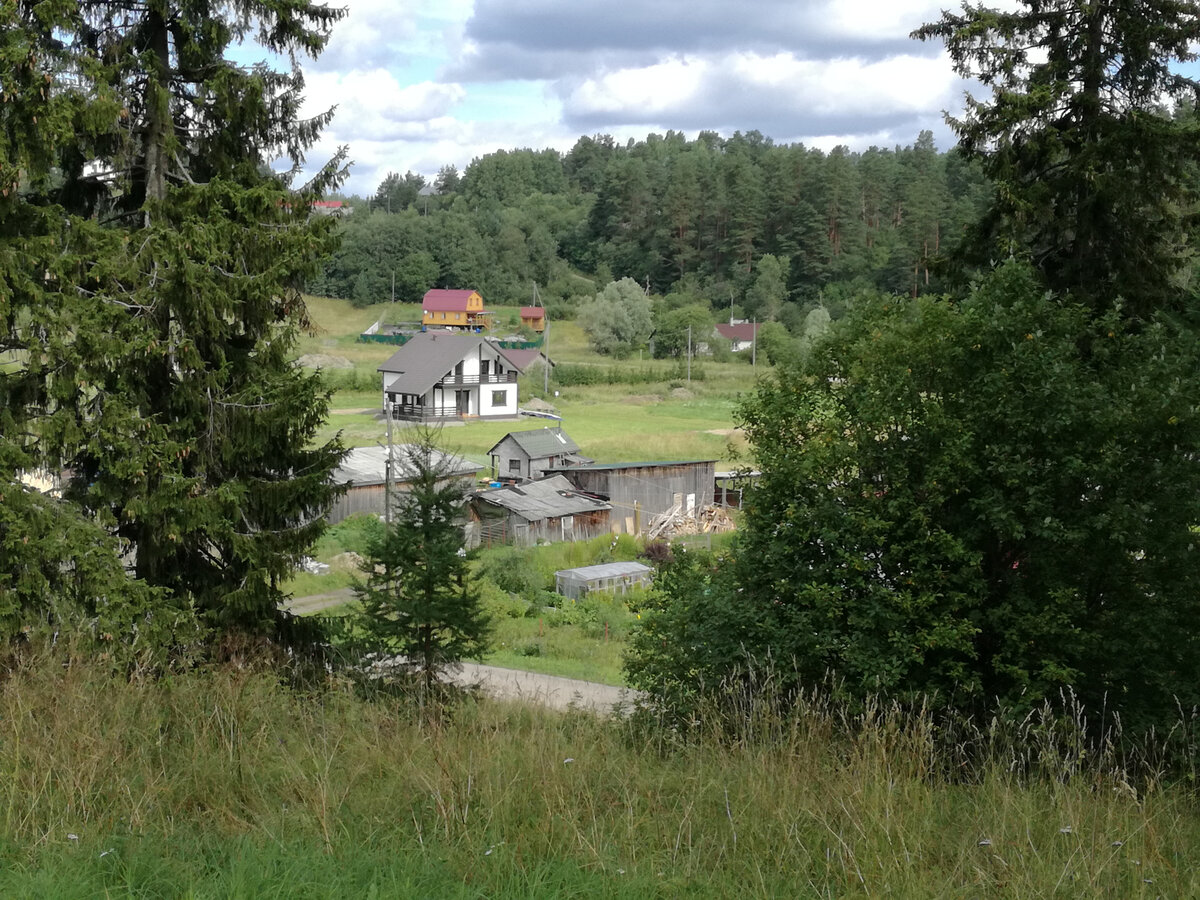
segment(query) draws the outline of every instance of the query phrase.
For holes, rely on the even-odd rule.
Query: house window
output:
[[[455,321],[459,321],[461,318],[461,314],[459,313],[455,313],[454,316]]]
[[[509,459],[509,474],[521,474],[521,459]]]
[[[494,407],[502,407],[506,405],[507,401],[507,392],[502,390],[492,391],[492,401],[491,405]]]

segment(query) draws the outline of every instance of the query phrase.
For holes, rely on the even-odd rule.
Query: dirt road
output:
[[[637,692],[625,688],[543,674],[464,662],[454,677],[455,682],[464,685],[479,684],[484,691],[499,699],[512,699],[541,704],[557,709],[573,707],[609,713],[619,706],[629,707],[637,696]]]

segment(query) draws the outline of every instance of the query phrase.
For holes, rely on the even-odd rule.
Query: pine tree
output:
[[[393,476],[402,473],[406,488],[393,499],[390,521],[382,536],[370,545],[362,567],[367,579],[356,590],[362,605],[361,622],[374,643],[399,656],[398,666],[419,676],[425,696],[431,696],[440,673],[464,658],[478,656],[486,649],[489,626],[478,593],[473,589],[463,548],[462,508],[466,498],[464,484],[448,476],[448,459],[437,447],[437,432],[420,431],[411,442],[395,448]]]
[[[19,254],[45,247],[5,271],[26,286],[20,309],[7,318],[9,344],[30,360],[5,396],[39,424],[27,430],[34,455],[50,466],[68,465],[74,474],[66,497],[131,546],[138,578],[194,604],[212,625],[270,634],[281,624],[278,586],[324,527],[320,515],[334,494],[328,478],[342,451],[337,441],[310,447],[329,401],[316,377],[296,369],[288,354],[306,319],[300,289],[332,245],[331,221],[310,216],[310,203],[340,178],[340,156],[302,189],[290,187],[328,115],[302,121],[298,114],[303,82],[295,55],[318,53],[339,12],[302,0],[246,0],[226,9],[202,0],[151,0],[147,3],[86,1],[73,4],[18,4],[20,34],[48,95],[73,98],[49,124],[62,127],[41,168],[17,173],[17,191],[45,221],[9,244]],[[229,47],[245,37],[292,61],[291,72],[241,68],[225,58]],[[268,166],[279,156],[291,162],[289,171],[277,175]]]

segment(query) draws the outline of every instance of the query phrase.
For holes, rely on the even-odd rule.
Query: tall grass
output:
[[[698,723],[685,738],[638,718],[616,720],[467,700],[438,720],[417,714],[401,699],[382,694],[364,700],[350,685],[334,683],[309,691],[285,688],[276,676],[245,670],[200,671],[156,682],[113,682],[79,661],[35,654],[14,665],[0,686],[0,809],[0,895],[56,897],[611,896],[1185,897],[1200,894],[1200,821],[1188,790],[1149,779],[1135,785],[1122,772],[1082,760],[1069,778],[1051,768],[1014,767],[1011,753],[976,756],[966,772],[942,772],[935,729],[926,716],[893,709],[869,709],[855,717],[815,695],[786,717],[755,706],[739,732]]]

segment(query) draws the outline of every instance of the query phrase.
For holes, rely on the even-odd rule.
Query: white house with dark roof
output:
[[[382,375],[382,402],[385,413],[390,405],[394,419],[413,421],[438,421],[472,419],[516,419],[518,414],[518,372],[492,344],[479,335],[425,332],[415,335],[377,369]]]
[[[757,333],[762,323],[756,322],[732,322],[716,324],[715,329],[719,336],[729,341],[731,350],[736,353],[752,348],[757,337]]]
[[[493,473],[498,478],[519,480],[540,478],[545,468],[593,462],[578,455],[580,447],[560,428],[546,427],[539,429],[511,432],[490,448],[488,454],[492,462]]]

